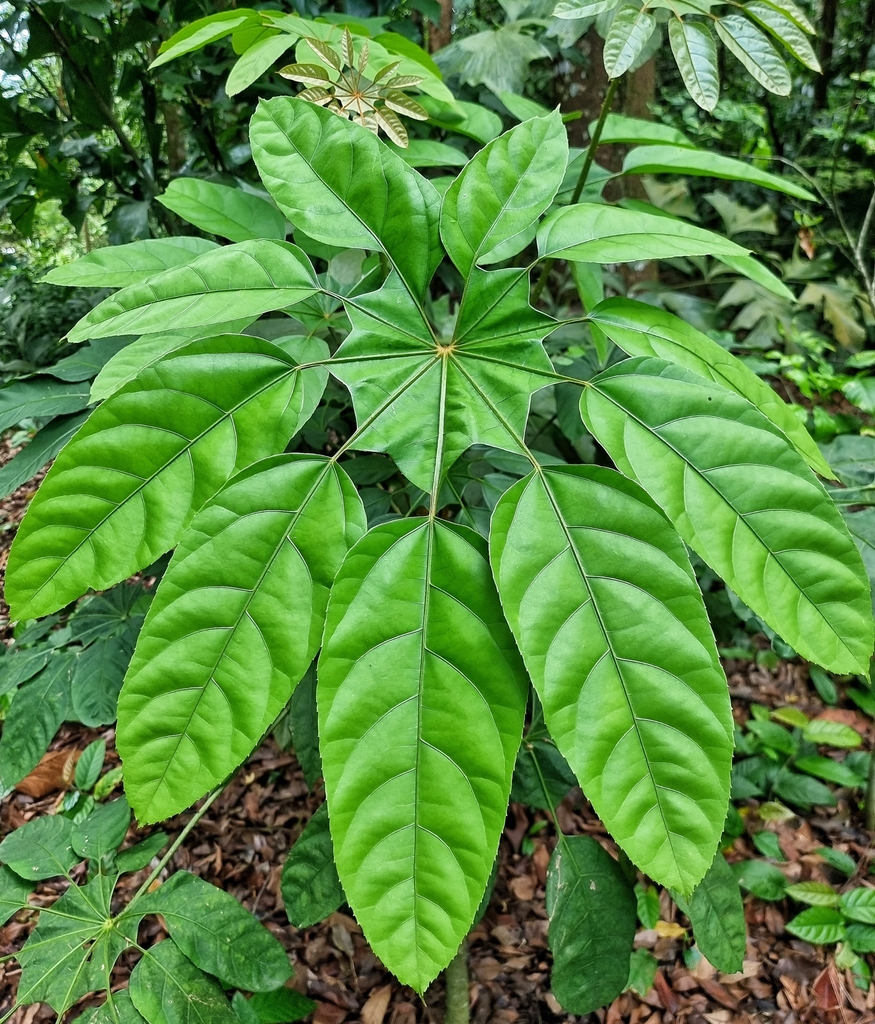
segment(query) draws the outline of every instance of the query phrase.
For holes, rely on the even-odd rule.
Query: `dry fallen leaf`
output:
[[[376,989],[371,993],[361,1010],[361,1017],[363,1024],[382,1024],[391,999],[392,986],[388,984]]]

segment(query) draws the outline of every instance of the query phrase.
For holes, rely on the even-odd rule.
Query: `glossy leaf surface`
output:
[[[56,268],[48,273],[44,279],[47,283],[76,287],[119,288],[142,282],[170,268],[187,264],[197,257],[216,248],[216,242],[192,236],[182,236],[173,238],[147,239],[122,245],[99,248],[72,262]]]
[[[803,656],[835,672],[864,672],[871,656],[873,627],[868,584],[860,559],[838,511],[800,457],[774,425],[749,403],[686,370],[657,359],[637,358],[621,363],[590,381],[580,403],[585,422],[622,471],[638,481],[664,509],[685,541],[707,562],[747,604]]]
[[[790,94],[792,83],[785,63],[765,34],[749,19],[737,14],[727,14],[715,20],[715,27],[718,35],[726,47],[764,88],[777,95],[786,96]]]
[[[197,514],[181,539],[142,630],[119,704],[118,746],[124,761],[126,788],[140,822],[161,820],[179,812],[220,782],[247,757],[290,698],[320,646],[329,589],[349,547],[366,531],[366,520],[360,498],[345,473],[336,464],[317,456],[285,455],[259,462],[233,479]]]
[[[441,237],[450,257],[463,274],[468,274],[474,264],[496,262],[516,254],[534,237],[537,220],[551,204],[564,178],[568,149],[565,129],[558,111],[528,120],[491,142],[470,161],[448,190],[441,211]]]
[[[699,950],[714,967],[725,973],[733,973],[742,969],[747,939],[744,909],[738,883],[719,849],[706,875],[688,899],[676,893],[674,898],[682,912],[689,917]]]
[[[603,58],[605,70],[609,79],[617,78],[626,73],[638,58],[656,27],[655,19],[647,10],[625,5],[620,9],[612,20],[610,29],[604,43]]]
[[[709,24],[674,18],[669,20],[668,32],[671,49],[687,90],[698,105],[709,112],[713,110],[719,98],[719,69],[716,42]]]
[[[253,156],[265,186],[291,222],[319,241],[354,248],[378,249],[384,252],[415,296],[422,296],[441,256],[438,232],[440,198],[433,186],[367,130],[305,101],[278,97],[260,104],[249,127]],[[375,179],[384,183],[384,187],[374,188]]]
[[[323,803],[310,819],[305,828],[292,847],[283,866],[281,881],[282,900],[289,920],[296,928],[304,928],[317,924],[339,909],[346,899],[335,866],[333,845],[330,833],[327,804]]]
[[[200,229],[235,242],[263,238],[283,240],[286,234],[285,217],[275,206],[266,200],[243,190],[196,178],[179,178],[172,182],[158,200],[161,204]]]
[[[284,242],[261,239],[222,247],[198,257],[186,266],[172,269],[149,279],[148,283],[132,285],[104,300],[69,332],[68,339],[74,342],[120,334],[166,333],[172,330],[223,324],[231,319],[257,316],[304,300],[319,290],[312,267],[303,250]]]
[[[504,494],[495,509],[490,540],[493,568],[505,611],[542,702],[547,727],[612,835],[638,866],[657,881],[689,893],[707,871],[721,833],[729,797],[732,724],[727,690],[701,596],[681,541],[655,505],[636,485],[610,470],[593,467],[551,467],[523,479]]]
[[[312,412],[324,388],[325,373],[317,367],[299,372],[294,362],[277,347],[255,339],[229,336],[196,343],[153,366],[102,405],[85,424],[56,460],[20,526],[10,558],[5,593],[18,618],[45,615],[79,596],[88,588],[104,589],[149,564],[175,544],[191,516],[236,471],[280,450]]]
[[[351,551],[332,589],[319,672],[319,722],[325,781],[337,867],[346,895],[376,954],[404,982],[422,991],[453,956],[471,925],[491,871],[500,835],[527,701],[527,682],[496,596],[482,539],[468,529],[433,520],[398,520],[373,528]]]
[[[704,334],[672,314],[645,304],[622,298],[610,298],[591,310],[590,319],[621,348],[631,356],[656,356],[683,366],[747,399],[784,432],[812,468],[824,477],[834,478],[833,473],[810,434],[789,406],[781,400],[774,390],[737,358]]]
[[[625,989],[629,975],[629,961],[636,924],[636,904],[632,889],[617,862],[590,836],[570,836],[560,841],[553,852],[547,872],[546,905],[549,918],[549,942],[553,957],[551,984],[554,994],[566,1011],[583,1015],[609,1004]]]

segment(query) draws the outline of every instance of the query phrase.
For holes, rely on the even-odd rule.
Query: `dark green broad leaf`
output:
[[[473,920],[491,872],[502,828],[528,695],[528,683],[495,593],[483,539],[466,528],[431,519],[390,521],[374,528],[351,550],[332,589],[319,672],[319,733],[338,873],[348,899],[376,954],[403,982],[421,992],[456,953]]]
[[[124,583],[101,594],[88,597],[78,604],[75,611],[68,621],[71,640],[86,646],[100,639],[109,639],[121,637],[139,632],[153,595],[139,584],[132,585]]]
[[[132,338],[124,336],[98,339],[78,347],[74,353],[47,368],[45,372],[59,379],[71,382],[79,382],[92,379],[113,356],[132,342]]]
[[[148,866],[152,860],[162,851],[169,841],[168,835],[162,831],[158,831],[131,847],[118,853],[116,857],[116,864],[118,871],[122,873],[138,871]]]
[[[283,241],[260,239],[221,247],[196,257],[191,263],[165,271],[142,283],[130,285],[101,302],[68,333],[71,343],[115,335],[160,333],[212,324],[220,325],[233,318],[257,317],[263,313],[292,305],[309,297],[319,290],[309,258],[297,247]]]
[[[107,991],[107,999],[98,1006],[84,1013],[76,1019],[76,1024],[146,1024],[145,1020],[134,1007],[128,988],[117,992]]]
[[[871,655],[873,627],[868,580],[842,517],[802,459],[780,431],[752,405],[683,368],[646,356],[622,362],[589,381],[580,403],[585,423],[623,472],[637,480],[667,513],[681,536],[751,608],[803,656],[834,672],[866,672]]]
[[[304,1018],[313,1012],[317,1004],[289,987],[283,987],[270,992],[256,993],[248,1002],[250,1009],[254,1011],[260,1024],[287,1024]]]
[[[291,736],[296,756],[308,786],[312,789],[322,775],[321,759],[318,740],[318,723],[316,701],[316,669],[313,663],[294,691],[290,705],[291,727]]]
[[[18,828],[0,843],[0,860],[23,879],[36,881],[66,874],[79,859],[72,847],[73,823],[67,818],[57,815],[39,817]]]
[[[31,478],[50,461],[55,457],[87,418],[87,412],[80,412],[69,415],[59,416],[40,430],[28,444],[0,469],[0,498],[5,497]]]
[[[328,807],[324,802],[311,818],[291,849],[284,864],[281,879],[282,900],[289,920],[295,927],[304,928],[318,923],[340,908],[346,899],[335,866],[333,845],[329,829]]]
[[[669,174],[702,176],[744,181],[787,194],[796,198],[811,201],[818,201],[811,192],[788,179],[762,170],[746,162],[709,151],[672,145],[638,146],[627,154],[623,164],[623,174],[649,174],[664,173]],[[711,255],[720,255],[716,248]]]
[[[236,471],[280,450],[314,410],[325,384],[326,372],[317,367],[299,371],[293,359],[271,344],[250,338],[228,336],[195,343],[155,364],[98,408],[59,456],[30,505],[13,544],[6,581],[6,597],[18,618],[44,615],[69,603],[87,588],[105,589],[148,565],[176,543],[195,510],[205,503]]]
[[[225,985],[248,991],[269,991],[282,985],[292,974],[287,953],[273,934],[231,895],[188,872],[179,871],[156,890],[142,898],[135,906],[137,914],[160,913],[174,943],[194,965],[220,979]]]
[[[71,676],[75,659],[69,652],[56,652],[39,675],[20,687],[7,714],[0,737],[0,788],[7,788],[19,782],[36,767],[68,713],[70,700]]]
[[[540,342],[555,326],[555,322],[529,305],[527,274],[517,270],[483,271],[474,269],[451,337],[437,339],[394,275],[380,291],[346,303],[353,329],[330,363],[331,372],[351,388],[359,428],[355,448],[389,453],[410,481],[431,494],[437,481],[473,442],[520,452],[531,394],[551,382],[552,367]]]
[[[549,942],[553,957],[551,984],[554,994],[566,1011],[583,1016],[610,1003],[625,989],[629,976],[629,961],[636,924],[636,901],[631,887],[618,863],[591,836],[564,837],[555,849],[548,868],[546,898],[549,920]]]
[[[134,647],[134,638],[124,636],[98,640],[85,649],[76,660],[70,692],[73,716],[86,727],[95,727],[112,724],[116,720],[118,699]]]
[[[92,402],[102,401],[139,375],[142,371],[172,353],[197,340],[227,334],[236,334],[245,332],[255,318],[246,317],[221,324],[166,333],[146,334],[114,355],[101,370],[92,383],[90,397]]]
[[[0,869],[0,926],[4,925],[16,912],[28,906],[28,897],[34,888],[34,884],[23,879],[8,867],[4,865]]]
[[[27,420],[52,418],[60,415],[78,412],[88,406],[90,389],[87,382],[64,382],[47,377],[38,377],[15,380],[0,389],[0,432]]]
[[[715,19],[715,27],[718,35],[726,47],[739,61],[753,78],[769,91],[785,97],[791,93],[792,81],[785,63],[765,34],[749,19],[739,14],[728,14]]]
[[[220,984],[193,964],[172,940],[165,940],[145,951],[142,958],[131,973],[129,989],[133,1005],[149,1024],[240,1024]]]
[[[690,920],[699,950],[715,968],[726,974],[741,971],[746,947],[746,929],[744,911],[739,885],[722,853],[719,849],[706,875],[689,898],[673,893],[675,901],[680,909]]]
[[[553,743],[547,740],[525,738],[517,756],[512,785],[511,800],[547,810],[553,811],[577,783],[576,779],[567,762]]]
[[[98,861],[106,854],[115,850],[124,841],[131,819],[131,811],[126,799],[122,797],[107,803],[99,805],[75,826],[72,836],[73,849],[82,857]]]
[[[547,727],[603,822],[633,861],[658,882],[689,893],[705,875],[722,832],[728,800],[732,745],[732,723],[728,693],[704,606],[684,546],[661,512],[638,486],[609,469],[582,467],[546,467],[515,484],[500,500],[492,519],[491,557],[502,603],[542,703]]]
[[[123,923],[112,919],[110,904],[116,877],[100,874],[83,886],[71,885],[56,903],[42,909],[38,924],[17,956],[22,972],[17,995],[20,1003],[46,1002],[60,1015],[87,993],[109,986],[112,968],[121,953],[136,941],[136,918]]]
[[[53,653],[53,648],[47,643],[41,643],[31,648],[13,649],[12,653],[0,659],[0,695],[8,693],[15,689],[28,680],[34,678],[48,663]]]
[[[199,512],[183,536],[163,578],[139,638],[119,703],[118,748],[124,761],[126,791],[141,822],[156,821],[178,813],[224,779],[249,754],[284,707],[320,647],[329,588],[349,548],[367,530],[364,509],[352,482],[335,462],[318,456],[285,455],[259,462],[233,479]]]
[[[846,524],[860,552],[866,572],[874,592],[875,590],[875,549],[875,509],[869,508],[860,511],[850,512],[842,510]]]
[[[834,478],[833,472],[809,433],[790,407],[759,377],[737,358],[706,335],[672,314],[641,302],[622,298],[611,298],[602,302],[591,311],[587,320],[596,324],[610,339],[631,356],[656,356],[685,367],[741,396],[753,404],[788,437],[812,469],[824,477]]]
[[[234,242],[241,242],[252,239],[271,239],[284,240],[286,235],[286,221],[282,213],[271,202],[245,191],[197,178],[180,178],[170,183],[165,193],[158,197],[158,201],[186,221],[201,229]]]
[[[678,18],[669,20],[668,32],[671,49],[687,90],[698,105],[709,112],[713,110],[719,98],[719,68],[716,41],[712,30],[707,23]]]
[[[551,257],[590,263],[615,263],[698,255],[715,255],[746,256],[749,251],[717,234],[690,224],[661,216],[593,203],[584,203],[557,210],[546,217],[538,229],[538,249],[541,257]]]
[[[768,901],[777,901],[784,898],[788,884],[787,878],[780,869],[761,860],[753,860],[733,863],[730,868],[740,886],[749,891],[759,898]]]
[[[250,124],[250,139],[254,161],[265,186],[293,225],[318,241],[345,247],[382,250],[414,296],[421,297],[441,258],[438,224],[441,199],[435,187],[366,129],[304,100],[277,97],[260,104]]]
[[[90,790],[98,780],[105,761],[106,747],[105,739],[98,739],[89,744],[82,752],[76,764],[75,777],[75,786],[81,790]]]
[[[47,283],[76,287],[119,288],[144,281],[170,268],[187,264],[200,255],[217,248],[216,243],[196,236],[178,236],[178,237],[142,240],[123,245],[99,248],[72,262],[53,269],[44,279]]]
[[[568,153],[566,133],[558,110],[544,116],[527,120],[491,142],[472,158],[447,191],[441,210],[441,236],[446,250],[463,275],[467,275],[475,264],[498,262],[516,254],[534,238],[538,219],[550,206],[563,180]]]

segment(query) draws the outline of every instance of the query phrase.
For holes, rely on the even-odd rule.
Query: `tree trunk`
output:
[[[436,24],[429,22],[428,41],[428,50],[433,53],[450,43],[452,39],[453,13],[453,0],[438,0],[441,10],[440,22]]]

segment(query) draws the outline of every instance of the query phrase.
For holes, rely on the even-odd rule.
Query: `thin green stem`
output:
[[[620,78],[615,78],[611,82],[604,99],[596,126],[593,131],[590,143],[585,155],[582,167],[570,201],[570,205],[576,205],[584,188],[595,157],[596,150],[599,145],[601,136],[619,84]],[[532,294],[532,305],[536,304],[542,293],[550,273],[556,262],[556,258],[550,257],[544,264],[540,275]]]
[[[468,941],[466,937],[462,942],[456,955],[446,968],[444,974],[446,986],[446,1003],[445,1024],[468,1024],[470,1017],[469,993],[468,954]]]
[[[210,793],[171,845],[167,852],[130,900],[125,910],[130,911],[134,904],[142,897],[159,875],[192,830],[198,823],[213,803],[229,784],[233,776],[232,776]]]
[[[560,846],[567,849],[567,837],[561,829],[559,825],[552,799],[551,798],[539,762],[532,746],[528,745],[527,751],[531,757],[548,810]]]

